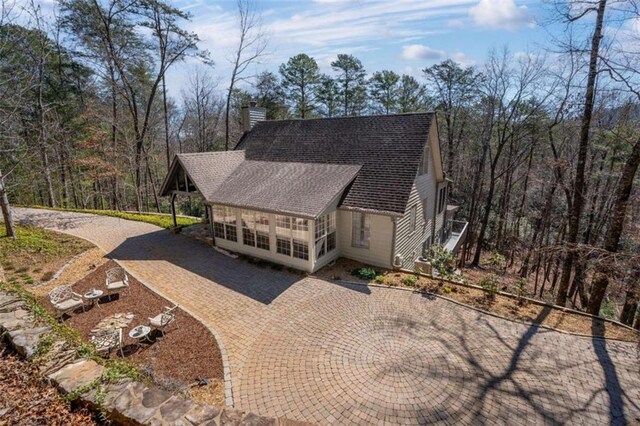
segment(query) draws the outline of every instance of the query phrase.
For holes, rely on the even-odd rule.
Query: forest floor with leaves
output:
[[[82,408],[75,408],[58,393],[57,389],[41,378],[35,365],[23,360],[9,348],[3,338],[0,342],[0,426],[19,425],[25,426],[34,425],[92,425],[97,424],[91,412]]]

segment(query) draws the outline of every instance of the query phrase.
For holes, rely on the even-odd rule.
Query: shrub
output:
[[[480,280],[478,284],[487,291],[490,298],[494,298],[499,288],[500,283],[500,279],[497,275],[492,273],[492,274],[487,275]]]
[[[351,274],[365,280],[373,280],[378,275],[376,271],[372,268],[369,268],[364,267],[356,269]]]
[[[418,281],[418,277],[415,275],[405,275],[401,280],[402,284],[403,284],[410,287],[414,287]]]
[[[429,250],[430,262],[434,270],[441,276],[447,278],[451,277],[455,268],[455,259],[453,254],[440,245],[432,245]]]
[[[385,276],[383,275],[377,275],[375,278],[375,282],[379,284],[384,284],[385,280]]]
[[[488,265],[495,269],[502,270],[506,269],[506,257],[498,252],[497,251],[493,251],[489,254],[488,261]]]
[[[452,292],[452,288],[447,286],[444,286],[446,287],[442,287],[444,288],[442,289],[445,294],[450,294]]]
[[[512,287],[512,292],[516,295],[518,299],[518,303],[521,305],[525,303],[525,298],[527,294],[527,282],[526,278],[520,277],[515,282]]]
[[[41,279],[42,282],[46,282],[52,279],[55,274],[53,271],[48,271],[44,273]]]
[[[617,319],[616,318],[615,304],[612,301],[607,299],[602,303],[599,315],[600,316],[607,319],[613,320]]]

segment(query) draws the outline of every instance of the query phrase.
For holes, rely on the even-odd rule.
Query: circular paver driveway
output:
[[[403,424],[432,423],[455,424],[635,424],[640,416],[640,366],[635,345],[573,336],[495,318],[444,300],[400,290],[344,285],[263,269],[220,255],[204,245],[147,224],[91,215],[16,209],[17,218],[92,240],[152,288],[197,315],[205,324],[217,330],[229,358],[235,406],[240,409],[324,424],[365,424],[376,423]]]
[[[547,424],[551,423],[624,424],[638,416],[637,400],[640,389],[637,361],[633,345],[585,339],[494,318],[444,300],[402,290],[333,285],[332,290],[292,306],[274,305],[274,316],[252,345],[240,379],[236,402],[243,408],[322,423],[359,424],[381,423],[406,424],[444,423],[449,424]],[[321,281],[309,278],[304,281],[308,287],[323,288]]]

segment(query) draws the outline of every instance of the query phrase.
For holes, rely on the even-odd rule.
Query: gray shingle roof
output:
[[[168,187],[174,181],[175,173],[180,169],[179,164],[186,170],[191,179],[204,198],[208,200],[210,196],[218,187],[245,159],[245,153],[242,151],[228,151],[226,152],[213,152],[197,153],[177,154],[160,191],[161,196],[168,195],[168,191],[172,189]]]
[[[308,163],[245,161],[237,167],[234,171],[207,199],[211,202],[243,208],[260,210],[311,218],[317,218],[332,201],[341,194],[358,173],[360,165],[312,164]]]
[[[342,207],[376,211],[394,214],[403,214],[418,170],[423,150],[428,141],[430,127],[433,120],[434,113],[411,113],[397,115],[319,119],[264,121],[257,123],[251,131],[243,137],[236,148],[244,150],[247,160],[314,163],[361,164],[362,168],[342,202]]]

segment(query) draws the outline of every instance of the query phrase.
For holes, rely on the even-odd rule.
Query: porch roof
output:
[[[249,209],[266,211],[315,219],[320,216],[329,204],[343,193],[347,186],[354,180],[360,169],[361,165],[349,165],[261,161],[244,161],[234,171],[207,199],[210,203]]]
[[[245,155],[244,151],[227,151],[225,152],[216,152],[194,153],[177,154],[174,158],[171,166],[163,184],[159,192],[160,196],[168,196],[175,188],[175,181],[178,174],[182,171],[186,172],[190,180],[205,199],[208,200],[210,196],[222,183],[245,159]]]

